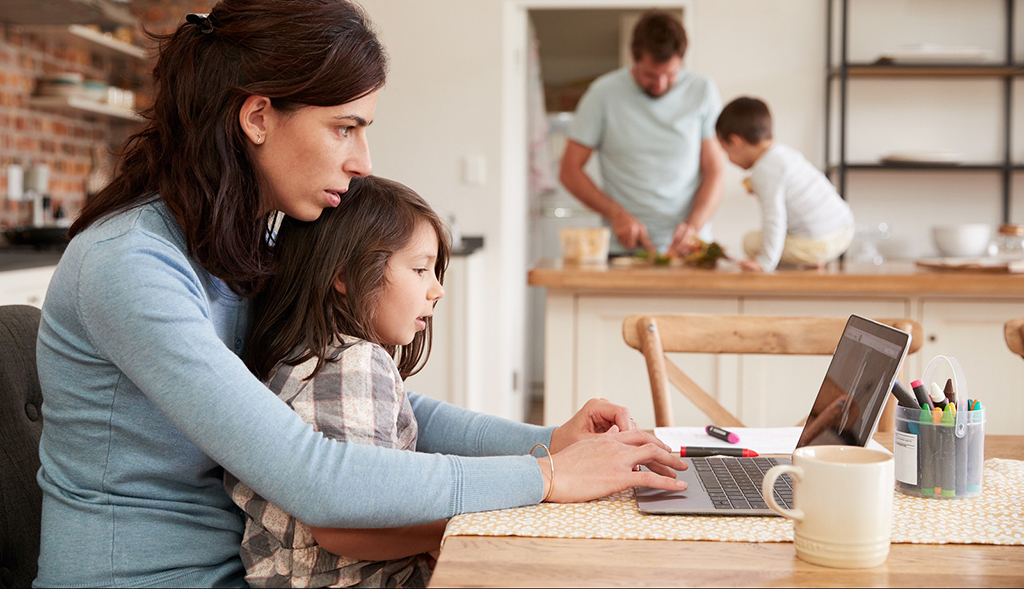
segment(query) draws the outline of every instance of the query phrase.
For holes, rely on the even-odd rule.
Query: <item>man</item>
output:
[[[652,252],[682,255],[691,250],[698,235],[709,240],[709,222],[721,198],[724,156],[717,142],[714,126],[722,104],[712,80],[680,69],[688,41],[681,21],[665,12],[649,11],[642,16],[633,32],[632,45],[633,66],[611,72],[596,79],[578,105],[561,166],[560,179],[564,186],[584,204],[601,214],[618,241],[611,246],[611,254],[627,254],[640,247]],[[592,152],[598,151],[603,191],[583,170]]]

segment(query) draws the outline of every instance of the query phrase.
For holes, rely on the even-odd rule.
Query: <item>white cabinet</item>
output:
[[[445,296],[435,307],[433,319],[433,342],[430,357],[422,371],[406,379],[406,389],[476,411],[493,413],[496,403],[486,397],[483,373],[484,360],[483,356],[486,321],[483,306],[483,252],[478,250],[471,254],[452,256],[445,277]]]
[[[1024,302],[1008,300],[947,300],[926,298],[919,301],[919,319],[925,329],[925,342],[920,355],[925,362],[939,354],[955,357],[963,368],[968,384],[969,397],[978,399],[986,409],[986,434],[1024,434],[1024,359],[1009,351],[1005,343],[1002,326],[1009,320],[1024,317]],[[936,377],[941,386],[950,375],[947,369]]]
[[[643,427],[653,427],[654,417],[648,375],[643,355],[625,344],[622,335],[622,323],[627,316],[640,313],[695,313],[736,314],[739,310],[738,298],[732,297],[708,298],[674,297],[638,297],[626,299],[620,297],[593,295],[578,298],[577,305],[578,320],[575,341],[574,371],[577,376],[572,391],[572,405],[577,408],[591,398],[598,397],[629,407],[634,419]],[[691,378],[728,409],[735,410],[737,399],[737,356],[705,354],[676,355],[670,353],[670,358],[684,369]],[[673,412],[677,425],[705,425],[706,419],[684,396],[676,395],[673,399]]]
[[[742,389],[743,393],[737,415],[749,427],[781,426],[794,425],[805,418],[821,384],[830,362],[831,356],[744,355],[740,359]],[[905,299],[803,298],[744,298],[742,302],[743,313],[749,315],[847,317],[853,313],[872,318],[899,318],[909,316],[909,305]]]
[[[30,305],[38,307],[42,306],[50,279],[55,271],[56,266],[43,267],[6,271],[0,272],[0,305]]]
[[[603,397],[628,407],[641,428],[652,428],[654,423],[649,381],[642,353],[627,347],[622,338],[622,320],[633,313],[701,313],[790,316],[848,316],[853,313],[874,318],[914,318],[925,331],[922,348],[905,362],[900,378],[906,383],[921,377],[926,363],[938,353],[956,357],[964,367],[971,395],[988,407],[986,432],[992,434],[1024,434],[1024,360],[1007,350],[1003,336],[1003,326],[1009,319],[1024,317],[1024,301],[993,298],[955,298],[909,294],[905,297],[700,295],[680,296],[549,288],[547,294],[544,422],[549,425],[560,425],[591,397]],[[669,355],[690,377],[749,426],[791,426],[804,418],[831,360],[825,356],[737,355]],[[677,425],[705,425],[708,419],[680,394],[672,394],[673,411]],[[944,383],[947,374],[936,375]]]

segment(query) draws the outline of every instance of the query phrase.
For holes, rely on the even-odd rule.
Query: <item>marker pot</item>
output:
[[[985,409],[965,411],[967,418],[962,437],[957,435],[957,424],[954,420],[936,421],[932,413],[926,410],[900,407],[896,408],[896,430],[894,434],[895,488],[904,494],[935,499],[963,499],[981,494],[984,451]]]

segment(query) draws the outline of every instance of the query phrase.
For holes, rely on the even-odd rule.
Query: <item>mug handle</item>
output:
[[[799,466],[787,464],[773,466],[766,474],[762,482],[762,494],[767,504],[772,510],[786,518],[792,519],[798,522],[803,520],[804,514],[800,508],[789,509],[782,508],[775,500],[773,491],[775,483],[778,477],[784,474],[789,474],[795,478],[797,483],[802,481],[803,471]]]

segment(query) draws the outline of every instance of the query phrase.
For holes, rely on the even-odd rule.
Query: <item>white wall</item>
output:
[[[511,236],[503,228],[501,208],[503,183],[514,182],[501,167],[503,142],[501,89],[502,85],[501,1],[471,0],[367,0],[361,3],[377,28],[390,56],[390,71],[387,85],[381,93],[370,138],[375,173],[407,184],[427,199],[441,214],[454,213],[464,235],[484,235],[485,243],[487,342],[485,374],[491,413],[520,419],[524,386],[522,372],[522,331],[525,284],[525,270],[511,267],[519,250],[525,250],[524,231]],[[465,156],[482,156],[487,171],[482,185],[469,185],[462,180]],[[519,371],[517,387],[513,390],[513,375]]]
[[[456,213],[465,234],[485,235],[490,331],[486,380],[500,398],[493,412],[515,416],[523,385],[512,391],[511,374],[522,370],[523,294],[525,279],[525,209],[508,200],[519,197],[523,183],[516,144],[522,134],[504,126],[503,85],[509,80],[502,39],[508,15],[524,9],[518,0],[365,0],[361,2],[378,28],[392,58],[389,81],[380,98],[371,141],[376,173],[408,183],[442,211]],[[802,151],[814,164],[824,165],[824,97],[825,3],[806,0],[692,0],[689,68],[715,79],[725,101],[740,95],[760,96],[768,102],[774,114],[776,139]],[[869,161],[892,149],[956,149],[971,162],[997,158],[1001,152],[1001,85],[994,80],[852,81],[848,152],[851,160]],[[1000,222],[1000,183],[997,174],[858,172],[850,176],[847,197],[858,220],[888,222],[894,235],[885,246],[889,254],[912,257],[934,254],[929,235],[931,225],[964,221]],[[923,42],[979,46],[1000,53],[1003,46],[1002,0],[857,0],[851,15],[851,59],[869,61],[888,48]],[[714,224],[716,236],[728,249],[739,251],[743,233],[759,225],[758,205],[741,190],[742,172],[730,165],[722,205]],[[488,168],[485,183],[469,187],[460,178],[465,155],[482,155]],[[1024,178],[1018,178],[1011,221],[1024,222]],[[1024,132],[1024,88],[1016,88],[1015,130]],[[1012,146],[1018,160],[1024,158],[1024,140]],[[576,0],[552,0],[551,6],[580,5]],[[602,9],[617,6],[611,0],[594,0]],[[528,334],[526,341],[537,342],[542,334]]]

